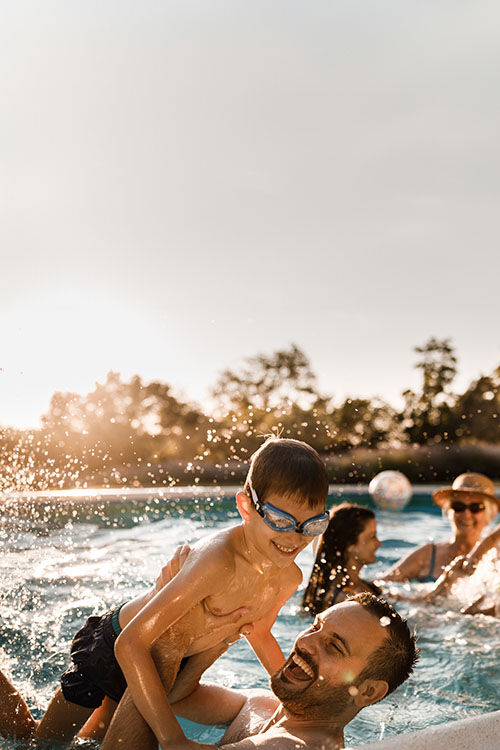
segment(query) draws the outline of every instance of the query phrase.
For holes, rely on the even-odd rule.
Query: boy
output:
[[[235,498],[242,521],[240,525],[217,532],[194,545],[186,562],[177,576],[160,590],[156,588],[101,617],[90,618],[74,638],[71,653],[74,664],[62,677],[61,684],[34,733],[35,738],[70,740],[96,709],[104,711],[102,704],[105,697],[118,702],[128,686],[133,701],[161,745],[167,739],[168,713],[172,714],[167,697],[184,658],[209,650],[238,634],[244,623],[253,622],[254,628],[248,639],[264,667],[272,674],[283,665],[284,657],[270,630],[279,611],[301,583],[301,573],[294,561],[298,553],[325,530],[330,517],[325,509],[328,490],[328,477],[323,463],[314,449],[300,441],[271,438],[254,454],[244,488]],[[213,630],[214,615],[222,616],[244,607],[238,620]],[[100,718],[98,711],[91,719]]]

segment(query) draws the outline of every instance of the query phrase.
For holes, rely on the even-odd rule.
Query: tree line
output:
[[[488,375],[480,375],[462,394],[452,390],[458,363],[451,341],[431,338],[423,346],[415,347],[417,370],[421,373],[420,389],[403,392],[403,407],[398,410],[380,398],[347,398],[338,404],[330,394],[321,393],[308,358],[298,346],[247,358],[238,368],[223,370],[213,388],[210,412],[179,398],[165,382],[144,382],[138,375],[125,382],[118,373],[112,372],[88,394],[55,392],[38,431],[2,430],[0,438],[0,466],[2,473],[0,490],[109,484],[116,486],[226,480],[239,479],[239,468],[261,443],[264,436],[272,433],[302,439],[315,447],[330,463],[340,456],[349,464],[349,457],[379,452],[388,455],[426,447],[429,456],[439,448],[478,445],[500,446],[500,366]],[[344,472],[346,480],[360,478],[359,466],[354,472]]]

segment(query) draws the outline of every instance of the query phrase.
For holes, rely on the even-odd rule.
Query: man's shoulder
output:
[[[246,699],[241,709],[239,716],[240,720],[245,715],[252,715],[256,720],[268,718],[276,709],[280,705],[280,701],[270,690],[257,688],[245,690]]]
[[[268,690],[255,688],[255,689],[244,690],[245,700],[238,713],[228,728],[221,742],[222,747],[229,746],[230,748],[234,744],[253,737],[259,733],[264,725],[274,713],[280,702],[274,694]]]

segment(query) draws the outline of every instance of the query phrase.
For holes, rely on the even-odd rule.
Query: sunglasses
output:
[[[454,501],[450,504],[450,508],[456,513],[461,513],[468,509],[471,513],[476,514],[484,510],[485,510],[485,504],[481,502],[473,502],[469,504],[466,504],[461,501]]]
[[[325,531],[328,526],[330,518],[327,511],[317,516],[311,517],[302,523],[298,523],[295,517],[269,503],[261,503],[252,485],[251,480],[249,480],[249,485],[252,501],[257,512],[268,526],[275,531],[282,533],[296,532],[305,536],[315,537],[320,535]]]

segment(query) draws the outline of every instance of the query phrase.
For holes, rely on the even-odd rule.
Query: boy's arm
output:
[[[169,737],[171,722],[178,726],[168,702],[166,693],[153,659],[151,649],[154,642],[168,629],[206,597],[220,589],[220,581],[226,579],[232,564],[231,556],[215,544],[203,547],[202,553],[192,551],[180,572],[142,609],[124,629],[115,642],[115,653],[123,672],[135,704],[155,734],[162,747]],[[189,645],[191,634],[179,632],[176,639],[180,657]]]
[[[285,658],[279,644],[271,633],[271,629],[281,609],[296,591],[302,580],[302,574],[299,568],[295,564],[286,570],[289,574],[281,587],[275,607],[266,615],[255,623],[251,634],[246,637],[262,665],[270,675],[275,674],[284,664]]]

